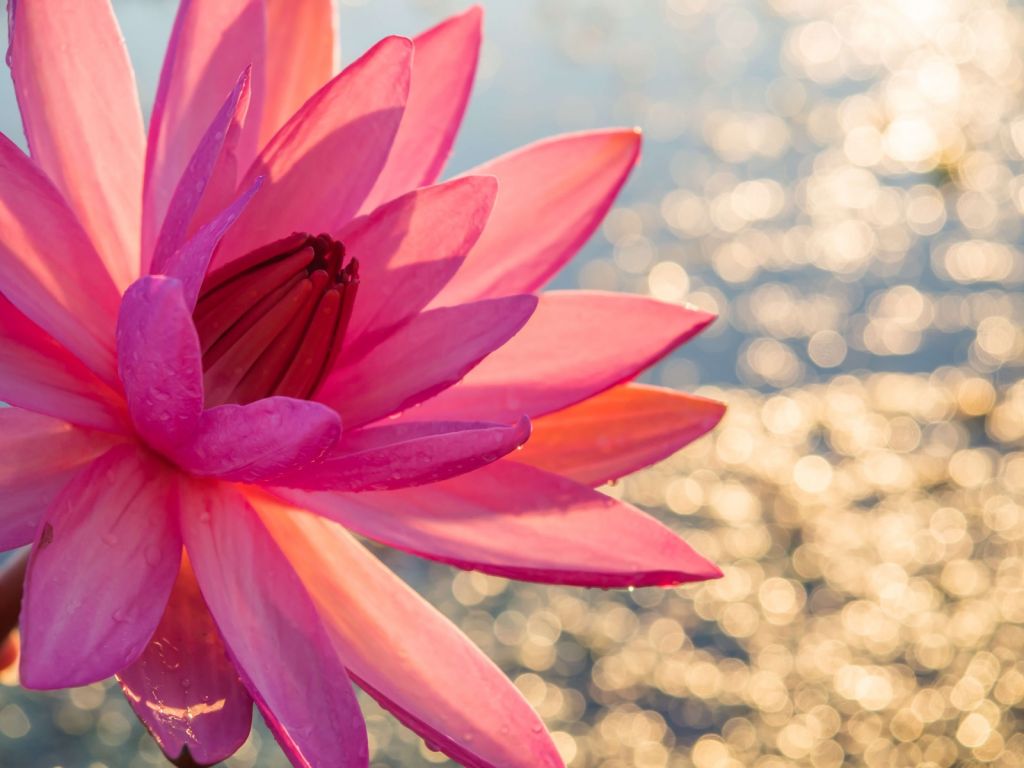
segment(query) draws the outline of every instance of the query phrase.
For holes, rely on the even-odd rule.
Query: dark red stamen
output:
[[[338,356],[359,285],[358,261],[350,258],[346,263],[344,245],[327,235],[295,234],[256,250],[207,276],[193,316],[201,342],[207,407],[227,403],[248,403],[274,394],[309,399],[322,382]]]

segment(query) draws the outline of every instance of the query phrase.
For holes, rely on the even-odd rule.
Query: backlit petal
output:
[[[182,545],[173,508],[172,477],[164,465],[135,444],[114,447],[75,476],[47,510],[30,558],[20,621],[22,636],[21,682],[27,687],[49,689],[89,684],[108,677],[133,662],[141,654],[160,621],[178,571]]]

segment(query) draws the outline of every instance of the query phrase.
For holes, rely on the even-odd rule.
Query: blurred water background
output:
[[[485,3],[487,40],[475,95],[449,170],[456,171],[550,133],[610,125],[640,125],[646,134],[644,158],[611,216],[556,284],[636,292],[700,305],[721,315],[715,326],[649,375],[649,380],[726,400],[731,410],[718,430],[673,458],[607,489],[650,510],[724,567],[722,581],[677,589],[607,592],[520,585],[381,551],[381,556],[451,617],[502,666],[548,723],[571,768],[685,768],[1023,765],[1024,751],[1024,384],[1018,381],[1024,360],[1024,259],[1018,249],[1024,205],[1024,18],[1020,4],[987,0],[496,0]],[[14,768],[160,766],[162,758],[110,683],[53,694],[24,692],[8,677],[0,692],[0,762]],[[412,34],[464,5],[423,0],[342,1],[341,35],[348,62],[385,33]],[[175,7],[171,0],[121,0],[117,6],[148,110]],[[373,766],[425,766],[447,761],[366,700]],[[280,752],[261,726],[228,766],[285,766]],[[9,79],[0,77],[0,131],[22,140]]]

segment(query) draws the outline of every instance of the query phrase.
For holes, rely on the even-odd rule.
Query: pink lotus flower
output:
[[[481,12],[472,8],[414,39],[387,38],[336,76],[330,0],[184,0],[177,17],[146,138],[129,62],[108,0],[12,0],[10,62],[32,158],[0,137],[0,399],[15,407],[0,410],[0,549],[31,545],[21,614],[23,683],[36,689],[75,686],[117,675],[132,707],[171,759],[209,765],[231,754],[248,736],[253,701],[296,766],[366,766],[368,742],[350,678],[434,746],[467,766],[549,766],[562,764],[537,715],[485,655],[363,548],[350,531],[429,559],[518,579],[602,587],[672,584],[716,577],[719,572],[670,531],[634,508],[592,488],[662,458],[715,425],[723,407],[710,401],[628,382],[703,328],[710,315],[640,297],[583,292],[535,293],[591,235],[638,157],[639,135],[630,129],[566,135],[528,146],[445,183],[436,183],[466,104],[478,54]]]

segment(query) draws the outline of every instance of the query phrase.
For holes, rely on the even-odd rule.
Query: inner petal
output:
[[[206,276],[193,317],[202,347],[206,408],[228,403],[244,404],[275,395],[309,399],[324,379],[339,354],[359,283],[358,260],[346,259],[344,244],[325,234],[315,236],[297,233],[257,249]]]

